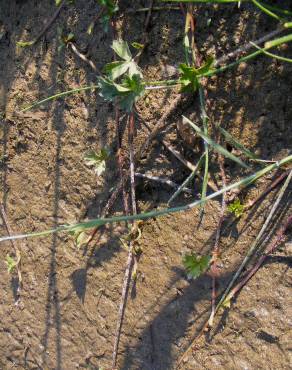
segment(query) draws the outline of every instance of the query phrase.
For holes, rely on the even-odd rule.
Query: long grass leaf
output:
[[[258,157],[253,153],[246,148],[239,142],[228,132],[219,125],[217,127],[221,133],[225,138],[227,142],[228,142],[237,149],[241,151],[243,153],[249,158],[253,159],[257,159]]]
[[[194,177],[199,169],[202,163],[202,161],[205,155],[205,153],[203,153],[200,158],[198,162],[195,167],[195,168],[192,172],[186,179],[179,187],[175,192],[170,198],[168,202],[168,205],[177,197],[188,184]]]
[[[189,124],[208,144],[216,151],[220,153],[227,158],[228,158],[237,163],[243,167],[248,169],[250,167],[242,161],[223,147],[217,143],[215,142],[207,135],[196,125],[194,123],[184,116],[183,115],[183,120]]]
[[[269,52],[262,48],[261,48],[257,45],[253,43],[252,43],[257,49],[262,51],[262,53],[268,56],[276,59],[282,61],[292,63],[292,59],[290,58],[283,57]]]
[[[29,110],[42,104],[49,101],[63,97],[69,95],[83,91],[100,88],[99,87],[98,85],[90,85],[92,86],[87,86],[73,89],[62,92],[48,97],[32,104],[20,110],[20,112],[24,112]]]
[[[108,218],[100,218],[72,225],[65,225],[49,230],[39,232],[3,237],[0,238],[0,242],[33,237],[44,236],[57,232],[64,231],[69,232],[79,230],[81,231],[110,223],[114,223],[137,220],[147,219],[177,212],[186,211],[198,206],[205,202],[215,198],[233,189],[240,187],[245,187],[253,183],[263,176],[272,171],[288,164],[292,161],[292,154],[246,177],[235,183],[229,185],[209,195],[205,199],[201,199],[186,205],[170,208],[166,208],[156,211],[147,212],[135,215],[123,216],[119,216]]]

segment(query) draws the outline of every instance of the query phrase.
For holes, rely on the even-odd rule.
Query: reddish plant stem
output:
[[[208,324],[212,327],[214,317],[216,312],[216,300],[217,296],[216,287],[216,278],[218,275],[218,260],[220,253],[220,240],[222,229],[226,208],[226,201],[225,194],[223,194],[222,198],[220,215],[216,233],[215,243],[212,254],[212,263],[211,267],[212,285],[211,309],[211,312]],[[222,181],[223,188],[226,186],[226,176],[224,166],[224,157],[219,153],[218,159]]]
[[[266,188],[261,194],[252,201],[248,203],[245,207],[245,210],[247,210],[251,208],[257,203],[261,200],[266,196],[283,181],[288,175],[290,171],[291,170],[287,170],[279,176],[269,185]]]
[[[115,369],[116,365],[118,350],[121,334],[121,330],[123,322],[126,306],[128,295],[129,287],[131,279],[131,273],[134,260],[133,243],[131,240],[129,246],[128,256],[124,278],[122,293],[121,301],[119,311],[116,331],[116,335],[114,344],[112,368]],[[134,113],[131,112],[128,123],[128,140],[129,146],[130,168],[130,186],[131,190],[132,210],[132,214],[137,214],[136,200],[135,189],[135,175],[134,156],[133,147],[135,127]],[[134,222],[132,222],[132,227],[134,227]]]
[[[290,215],[283,226],[282,227],[279,231],[275,240],[275,241],[271,242],[266,249],[264,254],[260,257],[255,265],[247,271],[244,277],[240,283],[239,283],[234,287],[226,298],[226,301],[228,301],[234,297],[242,288],[255,274],[259,269],[269,255],[275,251],[286,239],[286,235],[285,234],[287,230],[292,224],[292,215]]]

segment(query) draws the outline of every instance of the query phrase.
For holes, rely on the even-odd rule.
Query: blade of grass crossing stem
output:
[[[45,236],[57,232],[67,232],[79,230],[81,231],[110,223],[115,223],[133,220],[139,220],[152,218],[176,212],[186,211],[198,206],[205,202],[217,197],[230,190],[240,187],[240,186],[245,187],[256,181],[263,176],[272,171],[286,165],[292,161],[292,155],[285,157],[279,161],[268,166],[246,177],[235,183],[229,185],[207,196],[203,199],[198,200],[189,204],[180,206],[142,213],[136,215],[122,216],[117,216],[109,218],[100,218],[72,225],[63,225],[56,228],[39,232],[30,233],[12,236],[1,237],[0,242],[19,239],[41,236]]]
[[[183,115],[183,119],[185,120],[185,122],[189,123],[192,128],[216,151],[220,153],[227,158],[237,163],[243,167],[249,170],[249,166],[243,162],[237,157],[231,153],[226,149],[217,143],[215,142],[207,135],[196,125]]]
[[[24,112],[29,110],[42,104],[51,100],[57,99],[62,97],[83,91],[89,90],[93,89],[94,90],[98,88],[100,86],[96,85],[91,85],[93,86],[87,86],[69,90],[59,93],[56,94],[41,100],[30,105],[20,110],[22,111],[19,112]]]
[[[261,54],[265,51],[273,47],[275,47],[292,41],[292,34],[288,34],[288,35],[266,42],[264,48],[260,50],[258,50],[241,58],[236,61],[225,66],[221,67],[209,72],[207,72],[197,77],[205,77],[212,76],[216,74],[221,73],[225,71],[234,67],[239,64],[250,60]]]
[[[292,34],[288,34],[288,35],[278,38],[274,40],[268,41],[265,44],[265,46],[263,50],[265,50],[265,51],[273,47],[279,46],[280,45],[284,43],[287,43],[292,41]]]
[[[291,170],[285,182],[280,190],[277,198],[265,222],[255,240],[252,244],[245,257],[232,279],[228,285],[216,307],[216,311],[214,312],[217,312],[229,293],[234,283],[237,279],[248,262],[251,257],[254,253],[257,247],[260,240],[268,226],[286,190],[292,177],[292,170]]]
[[[261,50],[263,54],[281,61],[292,63],[292,59],[280,56],[269,52],[262,48],[261,48],[257,45],[252,42],[251,43],[252,45],[259,50]]]
[[[175,192],[170,198],[168,202],[168,205],[177,197],[188,184],[194,177],[199,169],[202,163],[202,161],[205,155],[205,153],[203,153],[200,158],[197,164],[196,165],[194,170],[179,187]]]
[[[280,7],[270,5],[263,2],[260,3],[263,4],[264,7],[272,11],[277,12],[281,14],[284,14],[286,16],[292,16],[292,12],[286,9],[278,8]]]
[[[276,20],[281,21],[283,18],[274,13],[270,10],[265,7],[262,3],[256,0],[252,0],[253,4],[266,14],[273,18],[278,19]]]
[[[225,138],[227,142],[228,142],[237,149],[241,151],[243,153],[249,158],[254,159],[258,159],[258,157],[253,153],[246,148],[240,143],[228,132],[219,125],[217,127],[221,133]]]

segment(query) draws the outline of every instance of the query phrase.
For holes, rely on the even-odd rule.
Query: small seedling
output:
[[[228,208],[229,212],[233,213],[237,218],[241,217],[244,211],[244,205],[242,204],[241,203],[239,199],[236,199],[235,201],[228,205]]]
[[[14,269],[17,265],[17,261],[14,260],[11,256],[7,255],[6,257],[6,261],[8,273],[12,273]]]
[[[97,19],[101,17],[101,22],[103,26],[103,31],[108,32],[110,21],[113,17],[115,13],[120,9],[114,0],[97,0],[101,7],[101,9],[95,20],[91,22],[87,30],[87,34],[90,35],[92,34]]]
[[[196,278],[203,274],[209,267],[211,259],[211,257],[207,255],[208,256],[199,256],[192,253],[188,255],[188,254],[184,256],[182,261],[185,268],[189,277],[192,278]]]
[[[85,154],[84,158],[85,162],[88,166],[93,166],[97,175],[99,176],[105,171],[106,167],[106,162],[109,158],[110,154],[107,148],[102,148],[99,153],[94,152],[96,151],[91,150]]]
[[[79,249],[83,246],[87,245],[91,238],[91,236],[85,233],[87,232],[80,230],[75,230],[69,233],[74,237],[74,240],[75,246]]]
[[[74,41],[75,36],[74,35],[72,32],[65,34],[62,29],[59,28],[58,30],[59,40],[58,52],[59,52],[70,42]]]
[[[188,65],[184,63],[179,65],[180,77],[178,81],[182,86],[181,91],[184,92],[195,92],[199,87],[199,76],[200,76],[205,73],[211,72],[213,68],[214,60],[213,58],[208,58],[204,65],[200,68],[196,68],[192,66],[188,66]]]

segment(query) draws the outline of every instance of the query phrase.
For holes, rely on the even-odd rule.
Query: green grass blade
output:
[[[205,153],[203,153],[200,158],[197,164],[196,165],[194,170],[179,187],[170,198],[168,202],[168,205],[180,194],[183,188],[187,186],[189,182],[193,179],[200,167],[202,163],[202,161],[205,155]]]
[[[203,77],[208,77],[225,71],[234,67],[243,62],[245,62],[250,60],[262,54],[267,50],[273,47],[279,46],[280,45],[284,43],[288,43],[288,42],[292,41],[292,34],[290,34],[279,38],[265,43],[265,48],[256,51],[241,58],[234,62],[222,67],[215,69],[212,71],[201,74],[203,75],[198,76],[198,78]]]
[[[224,129],[218,125],[217,127],[221,133],[225,138],[227,142],[228,142],[237,149],[241,151],[243,153],[249,158],[254,159],[258,159],[258,157],[253,153],[246,148],[239,142],[228,132]]]
[[[283,14],[286,16],[292,16],[292,12],[288,10],[280,8],[280,7],[270,5],[263,2],[261,2],[264,6],[266,8],[270,10],[278,13]]]
[[[228,158],[237,163],[248,170],[249,166],[243,162],[237,157],[228,151],[223,147],[217,143],[215,142],[208,136],[196,125],[187,118],[184,115],[183,118],[199,135],[216,151],[220,153],[227,158]]]
[[[265,51],[273,47],[279,46],[280,45],[284,43],[288,43],[288,42],[292,41],[292,34],[288,34],[288,35],[278,38],[274,40],[269,41],[265,43],[265,48],[262,50],[266,50]]]
[[[260,47],[253,43],[252,43],[257,49],[262,51],[262,53],[268,56],[276,59],[282,61],[292,63],[292,59],[280,56],[269,52],[264,49],[260,48]]]
[[[55,99],[62,98],[62,97],[83,91],[94,89],[96,89],[100,86],[96,85],[91,85],[93,86],[88,86],[77,88],[70,90],[65,91],[48,97],[32,104],[20,110],[22,111],[19,112],[24,112],[29,110],[40,105],[44,103]]]
[[[187,205],[171,208],[167,208],[156,211],[152,211],[135,215],[125,216],[120,216],[109,218],[103,218],[95,219],[85,222],[72,225],[65,225],[53,229],[40,232],[11,236],[1,237],[0,242],[6,241],[40,236],[45,236],[57,232],[64,231],[68,232],[72,231],[89,229],[95,227],[107,224],[108,223],[114,223],[137,220],[141,220],[156,217],[167,214],[189,210],[200,205],[205,202],[215,198],[235,188],[241,187],[245,187],[253,183],[263,176],[272,171],[286,165],[292,161],[292,155],[289,155],[281,160],[266,167],[250,175],[235,183],[229,185],[211,194],[204,199],[201,199]]]
[[[262,11],[266,14],[273,18],[277,19],[277,20],[281,21],[283,18],[274,13],[270,10],[266,8],[263,4],[256,0],[252,0],[252,1],[254,4],[256,6]]]

